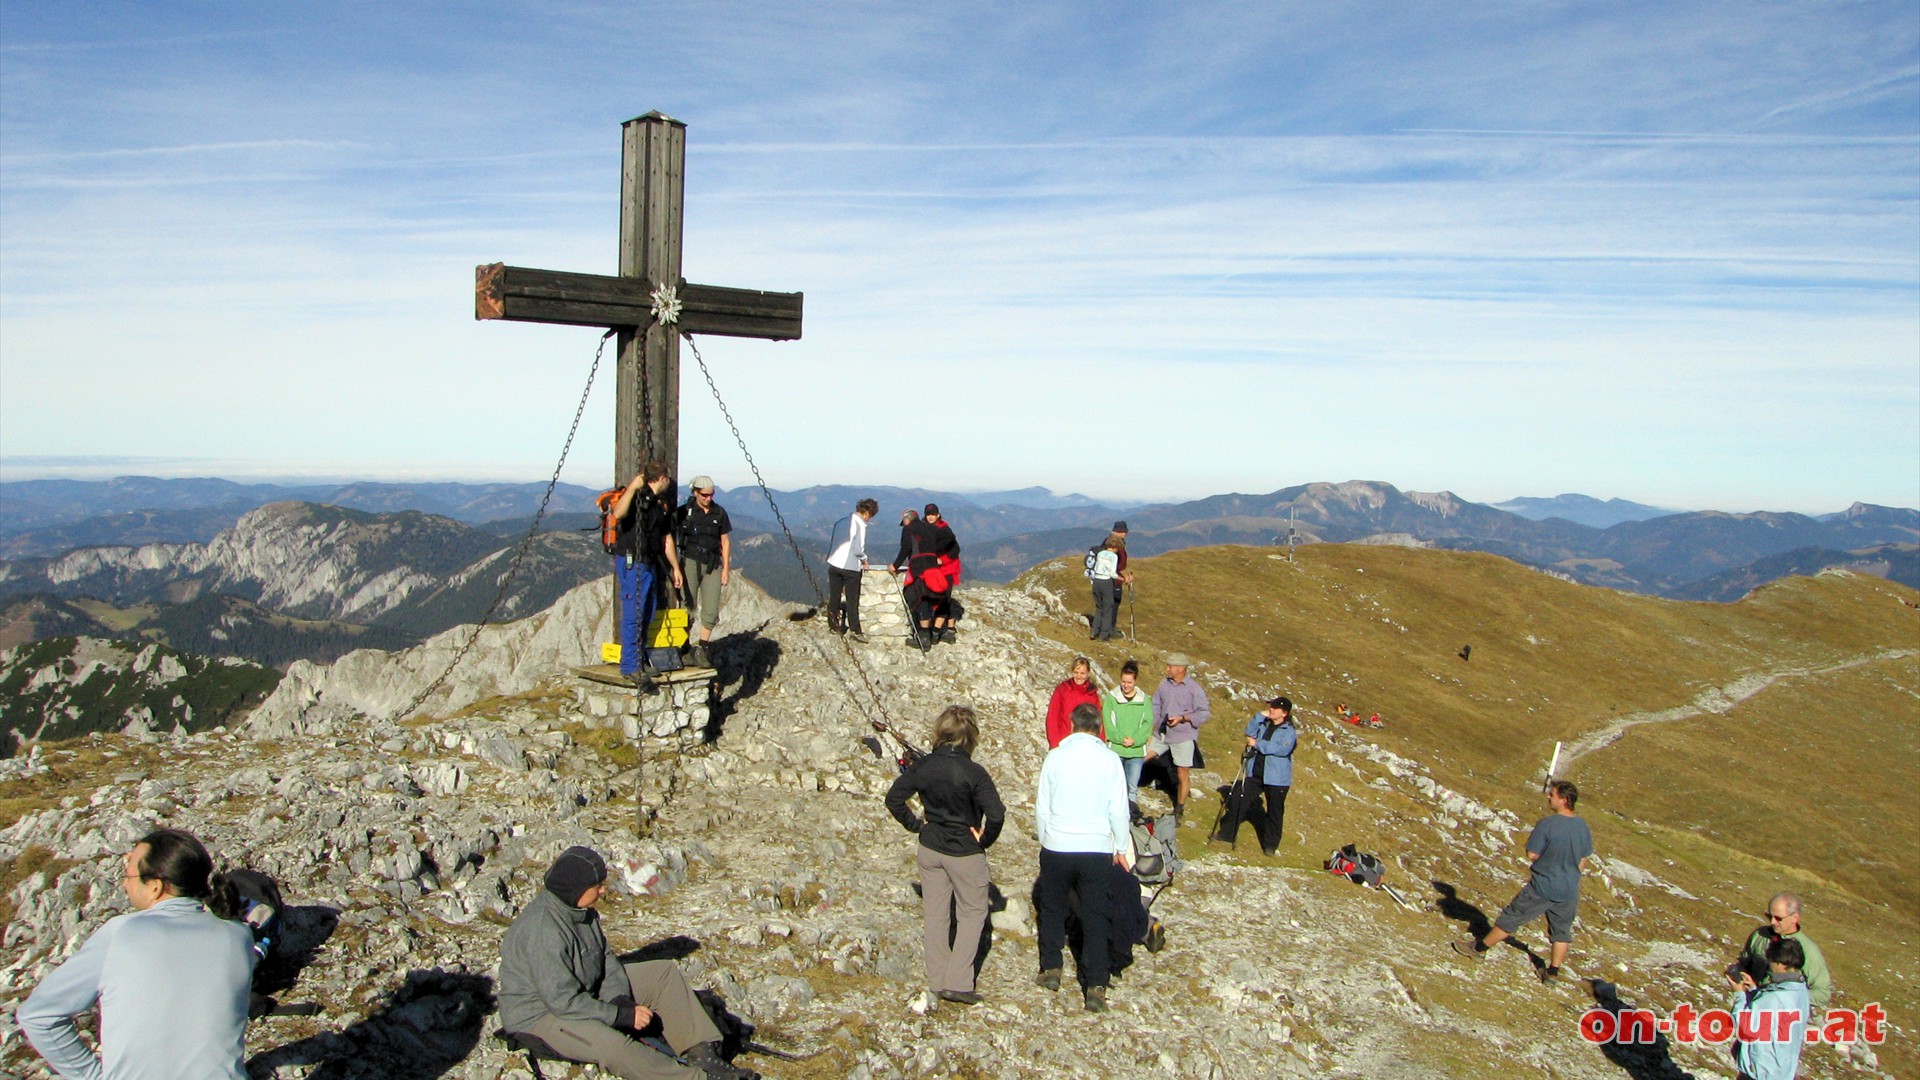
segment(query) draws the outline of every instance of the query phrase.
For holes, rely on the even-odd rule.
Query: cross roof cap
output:
[[[645,114],[627,121],[626,124],[652,120],[663,121],[685,128],[686,123],[673,118],[658,110],[652,110]]]

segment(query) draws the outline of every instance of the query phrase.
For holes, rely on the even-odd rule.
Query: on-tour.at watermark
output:
[[[1652,1045],[1665,1035],[1677,1043],[1719,1045],[1737,1038],[1742,1042],[1792,1041],[1794,1026],[1803,1020],[1798,1010],[1742,1014],[1737,1020],[1731,1011],[1721,1008],[1701,1010],[1686,1002],[1677,1005],[1670,1017],[1661,1017],[1648,1008],[1615,1009],[1591,1008],[1579,1018],[1580,1037],[1591,1043]],[[1886,1013],[1877,1001],[1858,1009],[1830,1008],[1818,1024],[1807,1024],[1803,1041],[1810,1046],[1822,1043],[1864,1043],[1878,1045],[1884,1041]]]

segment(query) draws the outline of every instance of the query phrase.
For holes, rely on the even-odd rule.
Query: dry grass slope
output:
[[[1438,783],[1531,823],[1544,811],[1538,790],[1555,741],[1594,747],[1560,773],[1577,781],[1603,855],[1649,870],[1691,897],[1642,888],[1629,900],[1607,883],[1588,886],[1582,922],[1730,957],[1773,891],[1791,887],[1806,899],[1809,931],[1823,945],[1841,991],[1836,1006],[1881,1001],[1903,1032],[1879,1050],[1881,1067],[1903,1076],[1920,1070],[1911,1041],[1920,1001],[1920,822],[1912,794],[1920,779],[1920,618],[1913,591],[1877,578],[1837,574],[1779,580],[1734,605],[1677,602],[1573,585],[1494,556],[1386,547],[1312,544],[1289,563],[1270,549],[1220,546],[1135,561],[1138,645],[1086,643],[1083,624],[1056,623],[1042,632],[1096,657],[1109,672],[1134,651],[1154,675],[1165,651],[1184,650],[1201,662],[1200,678],[1248,688],[1241,701],[1214,691],[1215,720],[1203,743],[1216,768],[1237,757],[1238,730],[1266,692],[1290,693],[1308,727],[1326,728],[1338,702],[1383,716],[1386,728],[1354,734],[1424,766]],[[1349,839],[1395,854],[1415,892],[1435,900],[1427,878],[1445,882],[1491,916],[1525,874],[1516,856],[1505,876],[1483,874],[1450,840],[1433,807],[1319,767],[1304,750],[1288,827],[1306,839],[1285,861],[1304,867]],[[1720,1004],[1720,991],[1642,970],[1638,954],[1584,934],[1574,959],[1616,981],[1634,1005]],[[1077,562],[1045,565],[1021,581],[1062,594],[1075,611],[1091,608]],[[1824,1049],[1803,1075],[1826,1075],[1841,1062]],[[1427,980],[1413,971],[1402,975],[1416,994]]]

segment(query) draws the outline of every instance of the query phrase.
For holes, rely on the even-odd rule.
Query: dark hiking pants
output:
[[[1110,922],[1109,896],[1111,853],[1058,852],[1042,848],[1039,857],[1039,963],[1042,971],[1062,968],[1070,890],[1077,896],[1084,937],[1082,956],[1085,966],[1080,981],[1086,988],[1108,986],[1110,962],[1109,944]]]

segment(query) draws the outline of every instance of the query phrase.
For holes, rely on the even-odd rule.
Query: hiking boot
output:
[[[957,632],[953,627],[949,626],[940,630],[938,640],[944,643],[952,644],[957,642]]]
[[[689,661],[692,666],[712,668],[711,660],[704,643],[693,645],[689,654]]]
[[[974,991],[962,991],[940,990],[936,995],[940,1000],[969,1006],[981,1004],[984,999],[980,994]]]
[[[848,631],[848,637],[856,643],[865,644],[869,641],[867,637],[863,632],[856,630]]]
[[[1145,946],[1150,953],[1157,953],[1163,949],[1165,945],[1166,933],[1163,924],[1157,919],[1153,919],[1146,937]]]
[[[1553,965],[1547,965],[1539,970],[1538,977],[1543,984],[1550,985],[1554,983],[1561,974],[1561,968]]]
[[[1482,958],[1486,950],[1475,938],[1465,940],[1457,940],[1452,943],[1453,950],[1462,955],[1474,959]]]
[[[1036,981],[1038,986],[1048,991],[1056,991],[1060,988],[1062,980],[1062,969],[1058,968],[1042,970]]]
[[[632,672],[622,672],[621,676],[630,686],[641,689],[651,689],[654,685],[654,679],[651,673],[643,669]]]
[[[1096,1013],[1108,1011],[1107,996],[1107,986],[1093,986],[1086,990],[1084,999],[1086,1011]]]
[[[721,1055],[718,1042],[704,1042],[689,1048],[683,1055],[689,1063],[703,1071],[712,1080],[760,1080],[760,1073],[733,1065]]]

